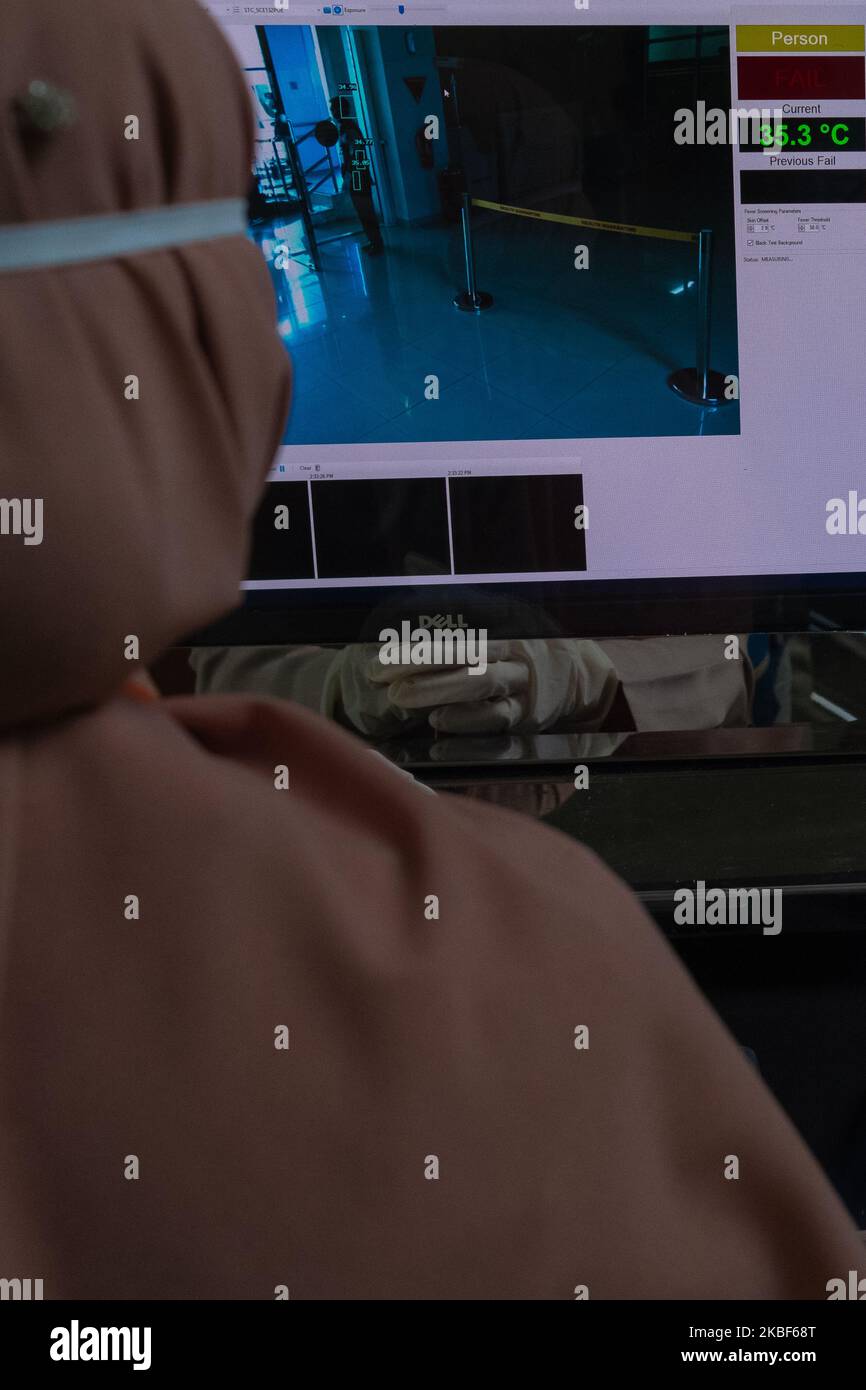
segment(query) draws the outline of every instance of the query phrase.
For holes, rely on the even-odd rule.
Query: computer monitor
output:
[[[274,4],[252,7],[207,0],[247,75],[257,131],[249,226],[273,277],[279,332],[295,367],[293,405],[254,526],[252,559],[240,610],[203,639],[233,642],[357,641],[403,621],[485,627],[492,637],[805,629],[815,619],[863,628],[866,512],[862,367],[866,342],[866,92],[864,88],[864,7],[766,5],[742,10],[698,1],[467,0],[428,8]]]

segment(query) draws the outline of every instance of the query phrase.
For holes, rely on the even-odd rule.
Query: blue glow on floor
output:
[[[280,332],[295,365],[295,397],[283,442],[300,444],[738,434],[739,404],[706,411],[676,397],[666,385],[669,373],[695,360],[694,252],[687,244],[583,231],[590,253],[590,270],[574,270],[571,228],[492,215],[476,223],[474,234],[478,285],[494,294],[495,306],[481,315],[461,314],[451,302],[465,280],[459,228],[386,228],[387,254],[373,259],[361,254],[361,234],[339,237],[321,246],[322,272],[310,270],[298,223],[274,228],[262,243],[277,294]],[[738,372],[733,273],[716,263],[711,365],[725,374]],[[425,399],[425,378],[439,377],[439,400]]]

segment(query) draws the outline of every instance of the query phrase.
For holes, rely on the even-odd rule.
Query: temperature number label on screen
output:
[[[785,148],[815,151],[846,151],[863,152],[866,147],[866,117],[847,117],[835,119],[831,117],[763,122],[756,132],[748,130],[748,137],[741,141],[740,148],[742,152],[767,152]]]

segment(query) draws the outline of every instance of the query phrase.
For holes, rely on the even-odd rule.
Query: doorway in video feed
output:
[[[294,364],[296,389],[284,445],[333,445],[739,434],[737,400],[706,410],[670,385],[696,362],[696,337],[704,324],[715,381],[736,380],[738,365],[734,255],[732,153],[729,144],[677,144],[675,112],[701,103],[727,111],[731,106],[728,29],[704,26],[428,27],[278,25],[235,27],[230,33],[253,92],[258,129],[249,225],[269,264],[278,303],[279,331]]]

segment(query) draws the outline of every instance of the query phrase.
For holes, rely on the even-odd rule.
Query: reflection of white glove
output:
[[[531,733],[547,729],[565,716],[585,731],[597,728],[605,718],[616,691],[617,677],[613,664],[596,643],[572,639],[489,642],[486,672],[471,675],[467,666],[433,667],[382,665],[377,644],[354,644],[338,650],[308,647],[200,648],[190,655],[199,691],[246,691],[295,700],[330,718],[336,718],[369,737],[388,737],[430,724],[445,733],[497,733],[515,729]]]
[[[190,653],[190,662],[197,675],[197,692],[246,692],[293,700],[331,719],[336,719],[373,738],[401,734],[413,723],[423,726],[425,713],[394,707],[386,689],[370,680],[370,670],[385,671],[378,659],[379,645],[366,646],[354,645],[339,649],[308,647],[197,648]]]
[[[372,737],[388,737],[407,730],[413,724],[420,726],[424,721],[423,713],[414,708],[397,706],[393,701],[390,686],[396,668],[382,665],[379,659],[380,646],[376,644],[352,644],[336,653],[327,672],[322,701],[323,712],[341,719],[365,735]]]
[[[369,679],[387,694],[391,708],[409,714],[428,710],[431,727],[447,733],[492,733],[513,729],[536,732],[549,728],[566,716],[582,729],[598,728],[610,708],[616,692],[618,677],[611,661],[595,642],[573,639],[490,641],[487,651],[487,669],[483,672],[460,667],[383,666],[375,660],[369,668]]]

